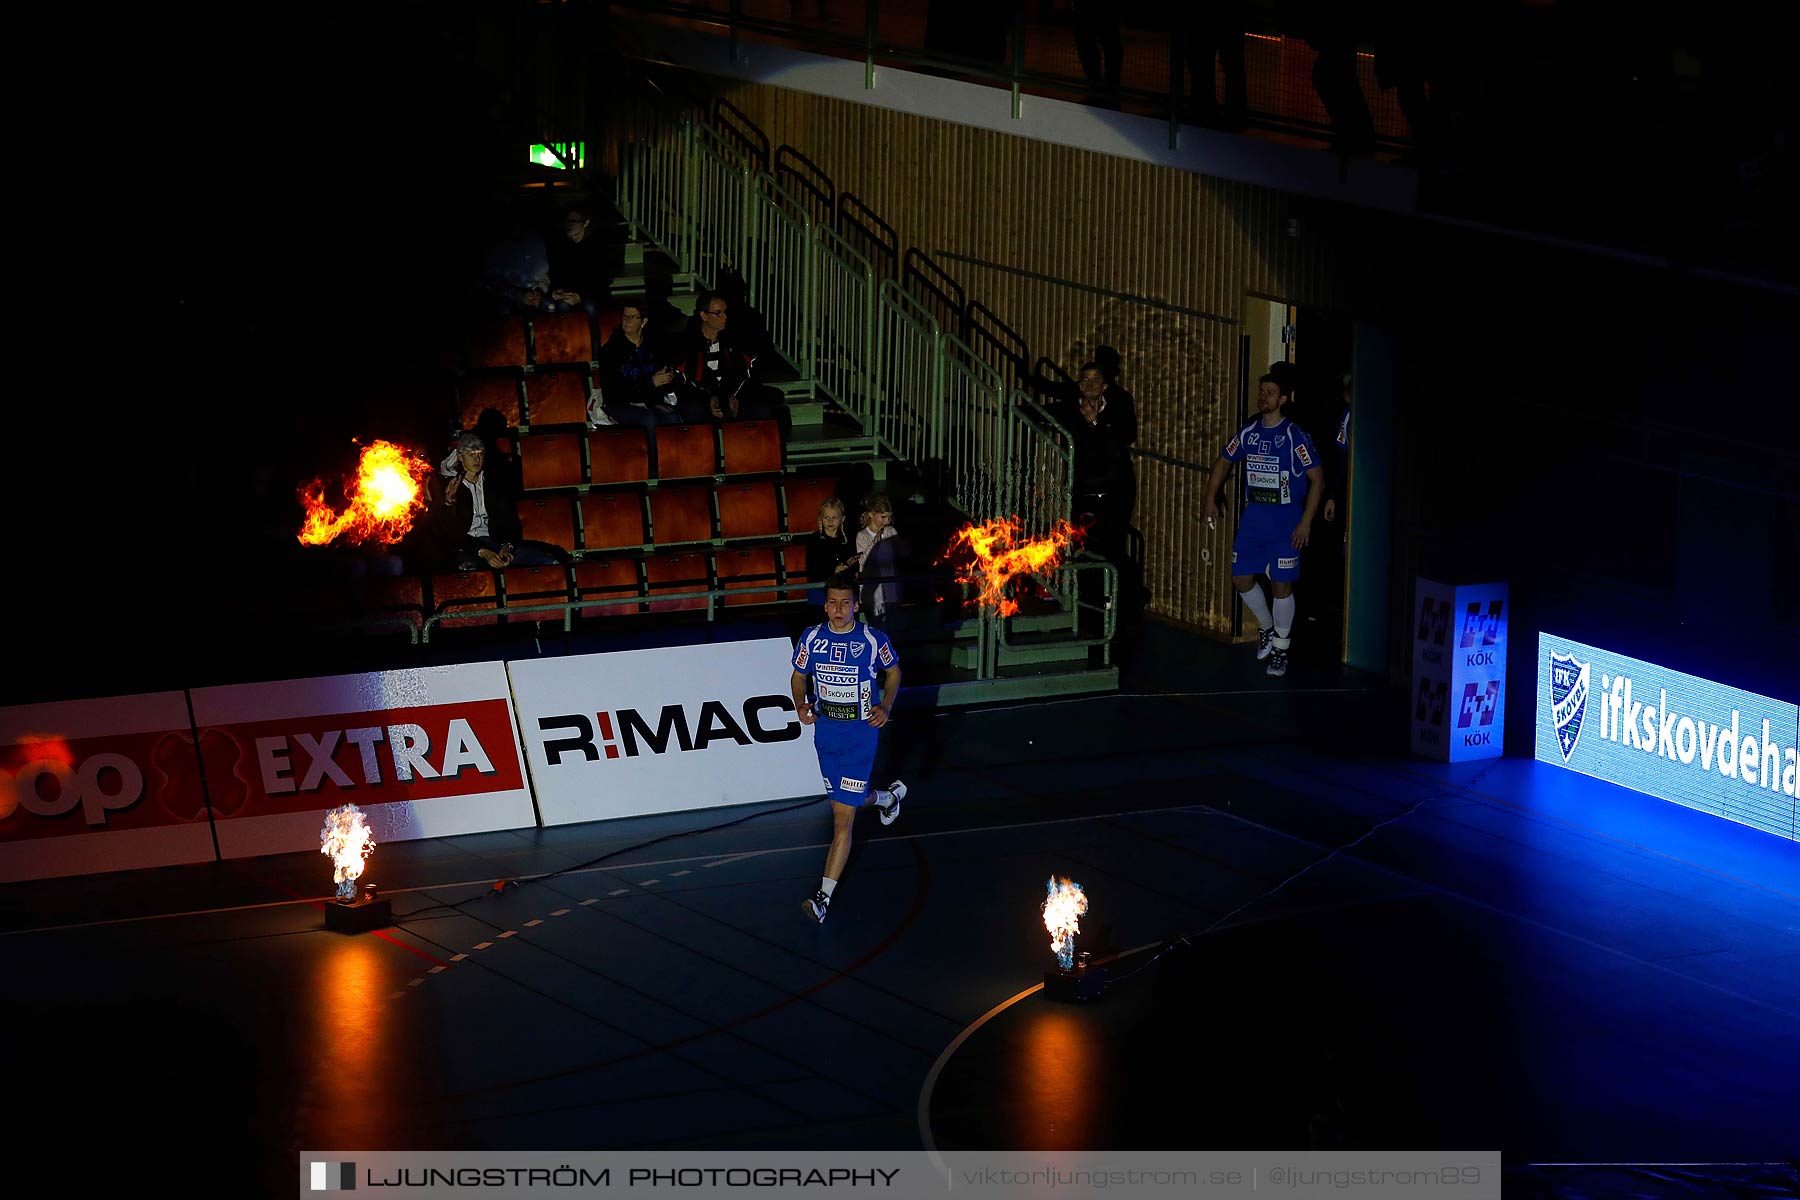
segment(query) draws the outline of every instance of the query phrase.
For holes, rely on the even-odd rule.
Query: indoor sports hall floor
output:
[[[1353,677],[1295,671],[1282,686],[1259,675],[1247,650],[1182,642],[1180,676],[1139,675],[1132,693],[972,710],[903,710],[884,753],[912,791],[892,829],[864,814],[854,855],[823,926],[802,917],[830,834],[824,802],[777,813],[783,804],[380,846],[368,872],[395,904],[397,926],[372,936],[325,933],[321,909],[330,876],[318,854],[0,888],[15,1131],[49,1150],[106,1144],[114,1154],[196,1153],[285,1195],[298,1149],[909,1148],[1499,1148],[1508,1161],[1765,1160],[1794,1144],[1800,1082],[1800,846],[1519,758],[1450,768],[1403,755],[1403,714]],[[1037,907],[1052,873],[1083,883],[1092,904],[1079,944],[1126,977],[1095,1007],[1064,1005],[1030,990],[1053,964]]]

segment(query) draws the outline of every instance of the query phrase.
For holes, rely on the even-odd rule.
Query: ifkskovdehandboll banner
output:
[[[1679,672],[1542,632],[1539,650],[1535,758],[1791,839],[1800,840],[1796,822],[1797,775],[1800,771],[1800,706]]]
[[[789,691],[793,647],[783,638],[518,661],[507,663],[539,812],[546,825],[754,802],[823,793],[811,731],[799,722]]]

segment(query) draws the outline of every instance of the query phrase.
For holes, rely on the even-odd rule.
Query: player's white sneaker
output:
[[[803,901],[803,909],[816,923],[822,923],[825,919],[830,899],[823,890],[819,890],[811,897]]]
[[[1258,641],[1257,660],[1261,661],[1268,658],[1271,652],[1275,634],[1272,626],[1265,626],[1259,630]]]
[[[884,826],[893,824],[900,814],[902,801],[907,793],[906,785],[902,781],[896,780],[891,782],[886,790],[891,794],[892,798],[891,802],[884,806],[878,804],[877,809],[881,822]]]
[[[1277,648],[1272,651],[1266,671],[1267,675],[1273,677],[1283,677],[1288,671],[1288,651]]]

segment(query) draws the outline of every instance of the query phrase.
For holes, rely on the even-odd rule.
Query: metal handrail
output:
[[[707,621],[716,620],[717,600],[746,593],[790,592],[820,585],[807,581],[789,581],[784,583],[771,579],[766,585],[673,592],[637,593],[612,597],[594,597],[559,602],[551,601],[524,605],[460,606],[428,616],[422,626],[422,640],[428,644],[434,627],[445,621],[521,615],[534,612],[561,613],[563,620],[563,633],[572,632],[574,611],[597,607],[637,606],[693,599],[707,599]],[[754,601],[755,606],[797,606],[807,603],[805,597],[795,598]],[[745,577],[754,581],[759,577]]]

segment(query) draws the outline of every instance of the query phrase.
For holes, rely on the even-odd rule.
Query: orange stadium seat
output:
[[[787,544],[781,548],[781,556],[784,580],[789,583],[802,585],[797,588],[786,589],[779,593],[779,598],[785,600],[803,600],[807,599],[806,580],[806,557],[804,545],[796,542]]]
[[[725,551],[716,556],[716,566],[720,587],[740,592],[722,599],[726,606],[767,603],[776,599],[777,593],[773,586],[776,580],[776,554],[773,548]]]
[[[613,558],[609,559],[586,559],[575,565],[575,581],[578,600],[611,599],[640,596],[637,561],[631,559]],[[615,603],[585,606],[579,610],[583,617],[600,617],[632,614],[640,611],[636,604]]]
[[[596,337],[595,345],[603,348],[619,325],[623,306],[600,307],[595,315]]]
[[[489,570],[441,573],[432,577],[433,613],[452,613],[463,610],[496,608],[498,604],[495,577]],[[475,617],[450,617],[437,623],[446,628],[497,624],[498,618],[495,614]]]
[[[723,449],[721,473],[728,475],[755,474],[780,472],[782,465],[782,451],[779,428],[775,421],[734,421],[720,426]]]
[[[422,627],[424,616],[423,582],[418,576],[378,576],[367,579],[364,608],[365,616],[370,619],[400,619],[415,629]]]
[[[676,485],[657,488],[650,496],[651,530],[652,540],[657,546],[710,541],[712,537],[711,488],[697,485]]]
[[[568,496],[542,498],[522,498],[517,505],[524,540],[547,543],[571,551],[575,549],[576,543],[572,504]]]
[[[581,439],[577,433],[535,434],[520,436],[519,451],[524,487],[528,489],[579,486],[581,482]]]
[[[604,428],[590,432],[588,439],[590,466],[590,483],[597,485],[643,482],[649,478],[649,460],[646,433],[642,428],[621,426]]]
[[[513,427],[519,425],[521,411],[519,377],[513,374],[501,375],[476,375],[463,377],[458,386],[461,428],[470,429],[477,423],[482,412],[489,408],[498,409],[506,426]]]
[[[526,332],[523,318],[516,316],[502,316],[481,321],[465,329],[462,340],[463,355],[467,365],[475,368],[521,366],[526,365]]]
[[[750,483],[726,483],[718,488],[718,502],[720,522],[720,536],[727,539],[746,538],[773,538],[781,533],[774,483],[770,480]]]
[[[531,426],[554,425],[585,425],[587,421],[587,377],[585,371],[556,370],[534,373],[525,379],[526,417]]]
[[[531,318],[533,333],[533,362],[538,365],[592,362],[596,357],[588,314],[584,311],[562,313],[537,315]]]
[[[714,427],[709,424],[658,427],[656,434],[657,458],[656,478],[661,479],[674,479],[710,477],[716,474],[717,460]]]
[[[569,576],[562,566],[544,567],[508,567],[502,574],[506,606],[509,610],[519,606],[564,602],[570,599]],[[546,610],[516,614],[509,617],[509,623],[519,623],[551,621],[562,623],[563,612]]]
[[[837,482],[832,476],[792,478],[785,481],[784,490],[786,499],[787,531],[797,536],[816,532],[818,528],[818,508],[821,502],[837,495]],[[853,521],[855,514],[846,514],[847,521]],[[850,528],[853,536],[854,525]]]
[[[642,495],[635,491],[586,494],[580,501],[584,538],[585,553],[640,547],[645,544]]]
[[[703,597],[658,601],[654,597],[661,594],[708,590],[710,586],[706,555],[692,553],[653,556],[645,560],[650,612],[658,612],[705,609],[708,601]]]

